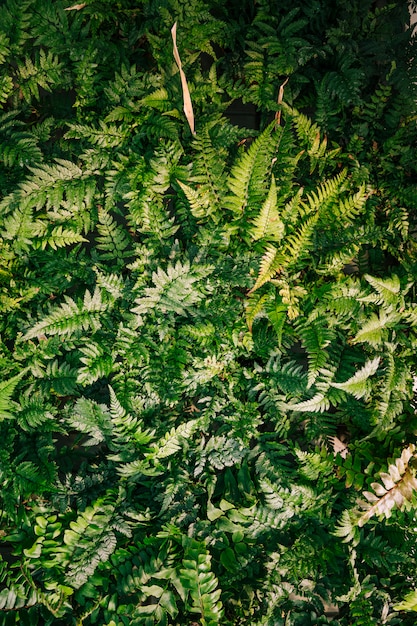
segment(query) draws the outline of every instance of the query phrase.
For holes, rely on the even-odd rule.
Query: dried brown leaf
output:
[[[183,95],[184,108],[184,112],[193,135],[195,134],[194,116],[191,98],[185,74],[183,70],[181,61],[176,42],[176,33],[177,23],[175,22],[171,30],[172,37],[173,43],[173,52],[175,60],[179,69],[181,80]]]
[[[87,6],[87,3],[79,3],[81,4],[76,4],[64,9],[65,11],[76,10],[80,10]]]

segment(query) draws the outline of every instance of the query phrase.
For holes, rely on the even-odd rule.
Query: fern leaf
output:
[[[368,321],[364,323],[353,339],[351,343],[368,343],[373,346],[378,346],[385,340],[388,338],[388,329],[400,319],[400,315],[396,313],[390,313],[388,314],[381,308],[379,316],[375,314],[371,315]]]
[[[89,344],[81,347],[80,350],[83,355],[79,360],[85,365],[78,370],[77,383],[84,385],[91,384],[100,378],[106,378],[111,372],[113,368],[113,359],[111,354],[99,344],[90,342]]]
[[[398,304],[400,294],[401,286],[399,277],[393,273],[389,278],[385,279],[374,277],[367,274],[364,277],[371,286],[376,290],[380,297],[376,304],[383,304],[387,306]]]
[[[300,260],[304,258],[310,249],[312,237],[314,233],[314,229],[319,217],[319,213],[317,212],[309,217],[298,229],[297,231],[286,238],[286,249],[284,254],[286,267],[292,263],[296,264]]]
[[[76,520],[70,523],[71,528],[65,531],[64,536],[65,551],[61,557],[67,563],[66,582],[76,589],[80,588],[92,575],[100,562],[107,562],[116,547],[117,541],[111,524],[114,512],[114,507],[101,501],[97,501],[93,506],[89,506],[83,512],[79,514]]]
[[[107,440],[111,437],[112,427],[111,417],[106,405],[97,404],[96,402],[85,398],[79,398],[75,404],[72,411],[67,417],[67,421],[71,428],[76,430],[84,434],[88,434],[91,438],[86,441],[84,445],[93,446]]]
[[[172,312],[183,316],[194,313],[194,306],[204,298],[206,287],[201,285],[202,279],[210,274],[215,269],[211,266],[190,266],[189,262],[183,263],[178,262],[174,265],[170,264],[165,271],[160,268],[153,273],[152,277],[155,287],[146,287],[144,296],[135,300],[137,306],[131,311],[139,316],[147,313],[156,307],[163,313]]]
[[[263,191],[264,181],[272,166],[271,162],[276,139],[272,141],[271,136],[275,125],[271,124],[251,145],[248,150],[232,168],[228,181],[230,192],[229,196],[225,199],[225,207],[230,210],[238,216],[242,216],[249,204],[256,206],[260,204],[259,200]]]
[[[126,230],[114,220],[110,213],[109,213],[100,208],[99,213],[99,221],[97,224],[98,237],[97,235],[97,249],[101,251],[99,255],[100,259],[105,260],[119,260],[121,261],[131,254],[129,249],[130,245],[129,237]]]
[[[23,375],[23,372],[5,381],[0,382],[0,422],[5,419],[13,417],[15,405],[11,400],[12,395],[19,381]]]
[[[401,602],[394,605],[393,608],[396,611],[417,612],[417,590],[413,590],[406,594]]]
[[[254,240],[279,241],[283,238],[285,228],[283,223],[281,220],[277,207],[277,193],[275,179],[273,175],[272,178],[271,185],[266,199],[263,204],[260,212],[258,216],[254,221],[251,230],[251,235]]]
[[[187,594],[187,601],[188,607],[191,612],[201,616],[202,625],[207,626],[215,626],[220,623],[223,617],[223,611],[222,604],[220,600],[221,591],[218,587],[218,581],[211,569],[211,557],[208,553],[204,545],[190,538],[184,539],[185,547],[185,552],[180,571],[180,580]]]
[[[210,198],[209,194],[200,188],[196,191],[188,185],[178,180],[177,182],[181,188],[189,203],[193,216],[199,219],[208,217],[214,208],[210,202]]]
[[[49,245],[54,251],[59,248],[78,243],[88,241],[82,235],[69,228],[66,228],[62,226],[55,226],[52,230],[50,234],[45,235],[33,244],[35,248],[39,247],[44,250]]]
[[[294,404],[289,404],[288,407],[291,411],[302,412],[321,412],[328,411],[330,407],[330,400],[323,393],[319,393],[309,400]]]
[[[265,308],[265,304],[270,298],[269,294],[261,294],[263,295],[252,296],[247,299],[245,312],[246,316],[246,322],[250,331],[252,331],[253,323],[255,319],[259,316],[266,316]]]
[[[298,326],[302,342],[307,352],[308,366],[308,381],[307,388],[311,387],[315,381],[320,371],[326,364],[329,356],[325,350],[334,338],[334,333],[328,328],[325,318],[321,317],[314,320]]]
[[[69,335],[77,331],[86,330],[89,328],[96,330],[101,326],[100,318],[102,313],[108,308],[108,304],[102,301],[100,289],[97,286],[93,295],[87,290],[85,293],[83,303],[77,304],[70,296],[65,296],[65,302],[58,308],[52,311],[47,317],[37,324],[23,336],[24,341],[25,340],[44,335]]]
[[[260,265],[259,273],[255,284],[248,293],[252,294],[263,285],[266,283],[281,270],[285,259],[284,255],[280,253],[276,247],[269,243],[262,258]]]
[[[370,391],[369,378],[375,374],[379,366],[380,361],[380,357],[377,357],[371,361],[367,361],[363,367],[359,370],[349,379],[343,383],[330,383],[331,386],[342,390],[353,395],[355,398],[359,399],[365,396],[368,396]]]
[[[155,452],[150,452],[151,459],[158,460],[173,455],[181,449],[184,441],[190,438],[197,428],[199,423],[199,419],[193,419],[186,422],[166,433],[163,438],[154,444]]]
[[[29,432],[37,429],[40,425],[45,430],[56,428],[52,406],[45,405],[44,398],[39,394],[33,394],[33,395],[23,397],[20,401],[20,408],[16,416],[17,422],[22,429],[23,430]]]
[[[354,546],[359,543],[360,533],[359,535],[358,520],[358,515],[355,511],[351,511],[345,510],[342,515],[339,521],[338,525],[332,534],[338,537],[342,538],[343,542],[347,543],[351,541]]]
[[[362,502],[362,507],[366,506],[366,511],[361,516],[358,521],[358,526],[363,526],[369,519],[375,515],[383,515],[386,519],[390,517],[394,508],[402,509],[410,503],[417,489],[417,479],[415,475],[415,470],[410,463],[414,457],[415,449],[414,443],[404,449],[400,457],[395,460],[395,464],[390,464],[388,468],[388,472],[380,474],[383,484],[377,483],[372,483],[371,486],[375,493],[369,492],[363,492],[364,497],[372,504],[367,506]]]

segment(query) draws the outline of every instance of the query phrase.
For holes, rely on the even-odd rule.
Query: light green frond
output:
[[[285,265],[288,265],[304,258],[312,244],[312,238],[314,233],[314,229],[319,217],[318,213],[312,215],[299,227],[295,233],[286,238],[285,243],[286,243],[285,258],[286,256]]]
[[[113,359],[111,353],[103,348],[100,344],[91,342],[79,348],[83,356],[80,357],[80,361],[85,365],[79,368],[77,378],[77,383],[84,385],[89,385],[101,378],[105,378],[112,372],[113,366]]]
[[[52,228],[51,232],[48,232],[47,226],[45,223],[45,228],[43,233],[36,233],[38,239],[33,242],[33,248],[40,248],[43,250],[50,246],[53,250],[78,243],[88,241],[81,235],[70,228],[66,228],[60,225]]]
[[[379,297],[376,304],[382,304],[388,307],[391,305],[402,304],[400,298],[401,286],[399,277],[395,274],[393,274],[388,278],[384,279],[366,274],[364,277],[367,281],[374,289],[378,293]]]
[[[285,227],[281,220],[277,206],[277,190],[274,176],[272,176],[271,185],[266,199],[263,204],[260,212],[253,222],[251,229],[251,236],[254,240],[279,241],[283,238]]]
[[[65,582],[78,590],[92,575],[100,563],[107,562],[117,545],[116,536],[112,527],[112,523],[114,512],[114,506],[98,501],[94,505],[88,507],[70,524],[71,528],[65,531],[63,540],[65,552],[58,557],[67,564]]]
[[[358,544],[360,536],[358,525],[359,514],[354,511],[345,510],[342,515],[339,521],[338,525],[332,533],[336,536],[342,538],[343,542],[348,543],[352,542],[354,546]]]
[[[266,248],[266,250],[262,258],[260,265],[259,273],[255,284],[249,292],[250,295],[262,286],[262,285],[266,283],[280,271],[285,260],[284,255],[280,253],[276,247],[270,244]]]
[[[381,308],[379,316],[376,314],[372,314],[368,320],[362,326],[352,341],[354,343],[368,343],[373,346],[378,346],[382,342],[388,338],[388,330],[401,318],[401,314],[393,313],[386,314]]]
[[[359,370],[349,379],[343,383],[336,383],[332,382],[331,386],[342,390],[352,395],[358,399],[369,396],[371,389],[369,382],[369,378],[375,374],[378,369],[380,361],[380,357],[376,357],[375,359],[366,362],[364,366]]]
[[[325,181],[318,186],[316,190],[309,192],[302,204],[307,214],[319,212],[323,214],[326,210],[327,205],[336,201],[343,187],[344,182],[347,177],[347,170],[345,169],[332,178]]]
[[[111,214],[103,209],[99,209],[99,220],[97,224],[97,249],[100,250],[99,256],[100,260],[107,260],[122,261],[131,254],[130,246],[131,242],[126,228],[123,228],[122,225],[118,224]]]
[[[356,217],[364,210],[369,194],[364,185],[361,185],[360,189],[356,193],[345,198],[340,198],[339,200],[337,212],[339,219],[343,220],[352,221]]]
[[[331,343],[334,338],[334,332],[328,326],[326,319],[324,317],[320,317],[308,323],[299,325],[298,329],[302,343],[307,353],[308,367],[308,381],[307,388],[310,388],[314,383],[320,371],[326,364],[328,360],[328,355],[326,349]]]
[[[85,443],[86,446],[93,445],[97,445],[102,442],[108,440],[111,435],[112,429],[112,425],[109,411],[106,405],[96,403],[95,401],[85,398],[79,398],[75,404],[73,410],[67,417],[67,420],[72,429],[76,430],[90,437]]]
[[[258,316],[266,316],[265,306],[266,302],[270,299],[270,295],[268,294],[255,295],[251,294],[248,298],[246,302],[246,320],[249,330],[252,331],[253,322]]]
[[[328,411],[330,407],[330,401],[326,395],[322,393],[319,393],[309,400],[294,404],[289,404],[288,407],[289,410],[299,412],[321,412]]]
[[[212,571],[211,562],[211,557],[203,544],[189,538],[184,539],[185,547],[185,551],[180,572],[180,579],[186,594],[186,603],[192,613],[201,616],[202,623],[208,626],[214,626],[222,622],[223,616],[223,608],[220,599],[221,591],[218,587],[218,581],[215,575]]]
[[[189,262],[182,263],[178,261],[175,265],[169,264],[166,270],[159,268],[152,274],[152,280],[155,286],[146,288],[143,296],[135,300],[137,306],[131,311],[139,316],[150,312],[156,308],[164,313],[171,312],[180,315],[193,314],[195,305],[203,299],[207,289],[205,279],[215,269],[211,266],[191,266]]]
[[[207,218],[215,208],[210,201],[210,195],[207,190],[205,190],[200,187],[196,190],[190,186],[180,181],[177,181],[185,195],[189,203],[192,214],[198,219]]]
[[[40,338],[43,335],[70,335],[78,331],[90,329],[97,330],[101,325],[101,314],[108,308],[108,304],[102,301],[100,289],[97,287],[92,295],[87,289],[84,296],[83,302],[76,303],[70,296],[64,296],[65,300],[60,306],[56,308],[48,315],[24,335],[23,339],[26,340],[36,337]]]
[[[257,205],[261,196],[264,195],[264,182],[272,167],[272,159],[275,147],[278,137],[278,132],[273,139],[274,124],[271,124],[251,145],[246,153],[245,152],[231,170],[228,180],[230,192],[225,201],[225,207],[230,210],[237,216],[241,216],[249,205]]]
[[[417,590],[414,590],[407,593],[402,601],[394,605],[393,608],[396,611],[417,612]]]

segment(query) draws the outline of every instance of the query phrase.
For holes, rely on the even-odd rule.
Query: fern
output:
[[[254,240],[279,241],[284,237],[284,225],[281,220],[277,208],[277,194],[275,180],[273,176],[268,195],[262,207],[259,215],[254,222],[251,234]]]
[[[212,266],[192,266],[188,263],[182,264],[178,261],[176,265],[169,265],[166,272],[160,268],[151,276],[155,287],[146,287],[144,296],[135,300],[137,306],[131,311],[139,316],[150,312],[153,308],[157,307],[164,313],[172,312],[181,315],[193,314],[195,305],[203,299],[206,290],[204,287],[200,292],[195,289],[195,284],[213,272]]]
[[[188,538],[184,542],[185,552],[180,571],[180,579],[186,593],[186,601],[191,612],[200,616],[203,626],[210,626],[219,623],[223,616],[222,604],[220,600],[220,589],[218,589],[218,582],[215,576],[211,570],[211,558],[204,546],[193,540]]]
[[[229,2],[190,0],[66,4],[41,0],[4,0],[0,25],[0,363],[3,371],[0,386],[0,622],[6,624],[225,624],[327,623],[329,602],[337,604],[335,621],[345,624],[413,623],[413,614],[389,615],[389,608],[400,605],[400,590],[416,588],[414,535],[416,402],[414,385],[416,341],[415,234],[415,41],[404,28],[410,11],[406,1],[381,6],[355,1],[350,12],[340,0]],[[170,33],[175,21],[179,26],[178,49],[191,94],[197,134],[190,133],[181,114],[182,94]]]
[[[410,444],[407,448],[404,449],[400,457],[396,458],[395,463],[389,464],[388,471],[379,473],[384,485],[372,482],[371,486],[376,493],[368,492],[363,492],[364,497],[372,504],[365,507],[367,510],[359,516],[358,525],[363,526],[373,515],[379,515],[388,518],[390,517],[394,508],[399,508],[406,507],[408,503],[412,500],[414,492],[417,488],[417,481],[415,477],[413,468],[411,463],[415,449],[414,444]]]
[[[73,413],[68,416],[68,421],[71,427],[84,434],[88,434],[91,438],[85,445],[96,445],[110,438],[112,431],[112,426],[109,412],[105,405],[100,405],[93,401],[81,397],[74,406]]]
[[[64,553],[58,557],[66,566],[66,583],[77,589],[81,587],[93,573],[101,562],[106,562],[114,551],[116,546],[116,537],[112,525],[114,506],[101,502],[97,502],[94,507],[89,507],[71,523],[71,528],[66,530],[63,538],[64,546]]]
[[[405,595],[403,600],[395,605],[393,606],[394,610],[399,611],[410,611],[415,612],[417,609],[417,593],[415,590],[409,592]]]
[[[17,405],[11,400],[11,396],[13,395],[14,391],[17,386],[19,381],[23,375],[23,372],[5,381],[0,382],[0,420],[8,419],[12,417],[15,409]]]
[[[260,205],[260,198],[263,194],[263,186],[266,175],[270,170],[272,166],[272,160],[275,146],[279,139],[279,131],[273,135],[274,125],[271,124],[253,143],[231,170],[229,178],[229,186],[230,192],[225,201],[225,207],[234,213],[237,217],[247,213],[247,209],[251,209]]]
[[[332,382],[331,386],[352,394],[355,398],[359,399],[363,397],[369,397],[370,392],[369,377],[374,375],[379,367],[380,360],[379,356],[371,361],[366,362],[364,366],[359,370],[349,379],[343,383],[338,383]]]
[[[105,352],[99,344],[91,344],[80,348],[81,353],[84,355],[80,357],[80,360],[84,365],[78,369],[77,382],[83,385],[91,384],[100,378],[105,378],[112,372],[113,366],[113,360],[111,355]]]
[[[102,301],[100,290],[97,287],[92,295],[87,289],[84,295],[83,302],[77,304],[73,299],[68,296],[65,297],[65,302],[58,308],[52,311],[49,315],[36,325],[24,335],[23,339],[26,340],[36,337],[38,338],[44,335],[70,335],[77,331],[91,329],[96,330],[101,327],[100,314],[108,309],[108,304]]]

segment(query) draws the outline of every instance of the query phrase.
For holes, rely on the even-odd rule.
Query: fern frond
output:
[[[174,427],[169,431],[159,440],[152,445],[152,449],[148,455],[154,460],[165,458],[174,454],[180,450],[184,442],[192,436],[198,427],[199,423],[200,423],[198,419],[193,419],[181,424],[177,428]]]
[[[131,254],[130,246],[131,242],[126,229],[125,229],[115,221],[111,214],[101,208],[98,213],[99,219],[96,227],[98,232],[97,241],[97,249],[101,251],[99,255],[100,260],[107,260],[122,261]]]
[[[17,405],[11,400],[14,391],[19,381],[22,377],[24,373],[18,374],[7,380],[0,382],[0,422],[5,419],[12,418],[15,411]]]
[[[339,521],[338,525],[332,534],[338,537],[342,538],[343,542],[348,543],[352,542],[353,547],[359,543],[360,535],[358,525],[358,519],[359,515],[354,511],[345,510],[342,515]]]
[[[90,206],[96,185],[94,178],[90,173],[83,173],[82,169],[71,161],[56,158],[54,164],[42,164],[35,167],[29,167],[32,174],[29,178],[19,184],[19,189],[4,198],[0,204],[0,210],[9,211],[18,205],[23,210],[34,209],[39,210],[45,207],[49,209],[58,207],[63,203],[64,199],[72,205],[85,205]]]
[[[383,305],[387,307],[398,304],[403,305],[400,299],[401,286],[399,277],[393,273],[389,278],[384,279],[377,277],[373,277],[365,273],[364,277],[367,281],[375,290],[378,294],[380,298],[373,300],[376,304]],[[365,302],[366,298],[364,298]]]
[[[89,385],[101,378],[107,378],[112,371],[113,367],[113,359],[111,354],[99,344],[91,342],[90,343],[79,348],[82,354],[80,361],[85,365],[79,368],[77,378],[77,383],[84,385]]]
[[[417,479],[415,475],[415,470],[412,464],[415,454],[415,448],[414,444],[410,444],[403,451],[400,457],[396,458],[394,463],[388,465],[388,472],[381,472],[380,476],[384,485],[375,482],[370,484],[375,493],[364,491],[363,495],[372,505],[366,505],[362,502],[362,508],[367,507],[365,513],[362,513],[358,521],[358,526],[362,526],[375,515],[379,515],[388,518],[392,515],[392,510],[395,508],[402,509],[411,506],[411,502],[417,490]]]
[[[88,507],[78,515],[77,519],[70,523],[71,528],[65,531],[64,536],[65,553],[60,557],[67,564],[66,573],[66,583],[77,589],[87,582],[100,563],[108,561],[115,549],[117,544],[116,536],[112,527],[112,522],[114,514],[114,506],[98,500],[94,505]]]
[[[363,323],[362,327],[355,336],[351,342],[355,344],[360,343],[368,343],[373,346],[377,346],[388,339],[389,330],[401,317],[401,315],[397,313],[391,313],[387,314],[382,308],[379,314],[372,314],[367,322]]]
[[[182,188],[186,194],[193,212],[194,216],[200,219],[210,217],[217,223],[220,219],[222,207],[222,199],[227,190],[226,182],[225,165],[224,160],[220,157],[227,154],[225,148],[219,144],[218,139],[215,146],[208,127],[204,127],[193,140],[193,146],[197,151],[197,157],[194,161],[193,165],[192,182],[197,185],[197,191],[192,190],[186,186]]]
[[[214,211],[216,207],[210,202],[210,196],[208,192],[200,187],[196,190],[182,182],[178,180],[177,182],[184,193],[191,209],[192,215],[198,219],[203,219],[209,217]]]
[[[22,429],[23,430],[28,432],[38,429],[42,424],[42,428],[46,430],[56,428],[52,406],[45,405],[44,398],[39,394],[35,394],[31,395],[25,395],[20,400],[20,408],[16,415],[17,422]]]
[[[223,608],[220,599],[221,591],[218,587],[218,581],[211,568],[211,557],[203,544],[187,537],[184,541],[185,552],[180,571],[180,579],[186,594],[186,602],[191,612],[201,616],[202,623],[208,626],[214,626],[220,623],[223,618]]]
[[[267,197],[262,206],[260,213],[254,221],[250,231],[251,237],[255,240],[276,241],[280,241],[284,235],[285,227],[280,217],[277,206],[277,192],[274,175],[272,176],[271,185]]]
[[[151,275],[155,287],[146,287],[144,296],[135,300],[137,306],[131,311],[138,315],[146,314],[156,307],[163,313],[171,312],[181,315],[193,314],[195,305],[203,299],[207,288],[205,284],[201,284],[203,279],[212,273],[214,268],[210,266],[191,266],[188,261],[183,264],[178,261],[175,265],[169,264],[166,271],[160,268]]]
[[[310,216],[297,230],[297,231],[286,238],[286,248],[284,253],[285,261],[284,265],[287,266],[298,263],[297,261],[302,260],[309,251],[312,245],[312,238],[314,233],[314,229],[319,218],[319,212]]]
[[[339,220],[349,222],[353,220],[364,210],[369,194],[364,185],[362,185],[356,193],[345,198],[340,198],[339,201],[336,213]]]
[[[277,248],[270,243],[266,248],[266,250],[261,260],[259,272],[256,282],[249,292],[249,295],[253,293],[263,285],[269,281],[281,270],[286,256],[279,252]]]
[[[325,318],[319,317],[312,321],[308,321],[297,326],[303,345],[306,349],[308,362],[308,381],[307,388],[311,387],[315,381],[321,369],[326,365],[328,358],[328,354],[325,350],[334,338],[334,332],[329,328]]]
[[[265,306],[266,302],[270,299],[270,295],[268,294],[255,295],[257,296],[250,295],[246,302],[245,312],[246,318],[246,322],[250,331],[252,331],[253,323],[258,316],[261,317],[266,315]]]
[[[47,53],[43,48],[35,52],[35,58],[33,62],[31,58],[26,57],[23,63],[19,60],[17,62],[20,88],[23,96],[30,103],[33,97],[39,101],[39,87],[50,92],[52,84],[56,87],[62,84],[62,64],[57,56],[49,49]]]
[[[414,590],[407,593],[402,601],[394,605],[393,608],[396,611],[417,612],[417,590]]]
[[[44,372],[40,375],[41,379],[41,387],[45,392],[55,394],[59,396],[65,396],[74,394],[77,389],[76,378],[77,374],[77,370],[72,367],[70,363],[60,362],[57,358],[48,363]]]
[[[60,225],[52,228],[52,229],[49,233],[46,222],[45,224],[40,224],[41,228],[41,232],[36,232],[34,229],[34,234],[38,237],[33,242],[33,247],[36,248],[46,249],[49,245],[54,251],[62,247],[69,246],[74,244],[88,241],[80,233],[76,232],[71,228],[66,228]]]
[[[24,206],[18,206],[14,209],[13,213],[4,220],[4,231],[3,236],[5,240],[12,240],[14,249],[18,252],[28,250],[31,245],[34,234],[33,231],[33,211],[30,207],[22,205]]]
[[[107,440],[111,437],[112,429],[111,417],[108,409],[106,405],[99,404],[92,400],[85,398],[79,398],[75,404],[72,411],[68,415],[66,420],[70,427],[91,437],[83,444],[87,446],[93,446]]]
[[[275,147],[278,140],[280,131],[276,133],[274,137],[272,135],[275,125],[271,124],[263,132],[252,144],[233,167],[228,178],[228,183],[230,191],[224,202],[225,207],[234,213],[238,217],[245,213],[248,206],[252,208],[260,207],[260,199],[264,193],[264,182],[271,170],[272,166],[272,159]]]
[[[317,393],[314,397],[309,400],[294,404],[288,404],[288,409],[292,411],[301,412],[323,412],[328,411],[331,405],[329,398],[325,394],[321,393]]]
[[[77,331],[86,330],[90,328],[94,331],[101,327],[101,323],[100,318],[102,313],[107,310],[108,304],[102,301],[100,289],[97,286],[93,294],[86,290],[83,301],[77,304],[73,299],[68,296],[64,296],[65,302],[53,311],[24,335],[23,339],[26,340],[45,335],[70,335]]]
[[[66,132],[65,139],[87,139],[93,144],[105,149],[116,148],[124,144],[132,129],[127,125],[108,124],[105,120],[99,120],[99,128],[81,124],[69,123],[70,130]]]
[[[369,378],[375,374],[378,369],[380,361],[380,357],[377,357],[371,361],[367,361],[364,366],[353,375],[353,376],[343,383],[336,383],[332,382],[330,383],[332,387],[339,389],[351,394],[358,399],[369,396],[370,391]]]

